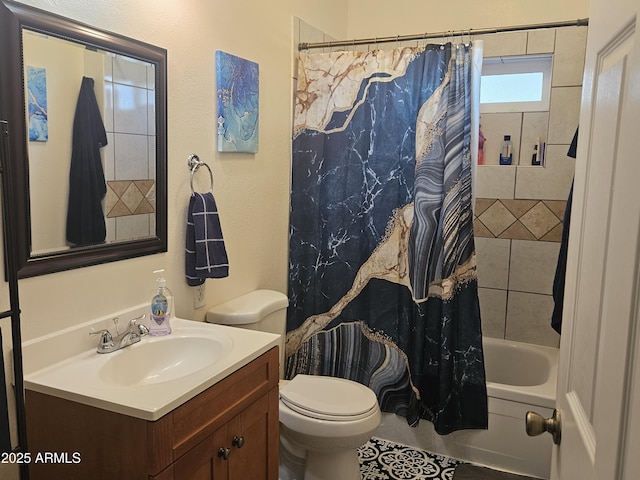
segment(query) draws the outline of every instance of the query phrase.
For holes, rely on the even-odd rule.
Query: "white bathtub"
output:
[[[385,413],[381,424],[375,435],[391,441],[418,447],[436,453],[502,470],[548,479],[550,470],[552,440],[550,435],[528,437],[525,431],[525,415],[528,410],[534,410],[547,418],[552,415],[555,403],[558,349],[554,348],[490,338],[484,338],[484,346],[489,414],[489,430],[470,430],[460,431],[444,436],[436,434],[431,423],[422,420],[417,428],[408,427],[405,419],[392,414]]]

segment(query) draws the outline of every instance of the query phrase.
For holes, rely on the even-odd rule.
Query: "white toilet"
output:
[[[281,445],[280,452],[280,480],[361,480],[357,449],[369,440],[381,421],[381,415],[375,393],[365,386],[351,380],[322,376],[298,375],[289,381],[281,379],[279,412]],[[286,309],[289,301],[283,293],[267,290],[256,290],[217,306],[208,311],[206,318],[208,322],[281,334],[280,355],[280,370],[282,379],[286,325]]]

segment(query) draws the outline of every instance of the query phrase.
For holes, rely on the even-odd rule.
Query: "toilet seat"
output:
[[[292,410],[300,414],[320,420],[347,421],[357,420],[368,417],[378,410],[377,399],[374,392],[365,386],[353,381],[335,377],[306,375],[300,374],[280,389],[280,399],[282,403]]]

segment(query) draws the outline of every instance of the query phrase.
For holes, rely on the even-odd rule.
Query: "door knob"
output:
[[[552,417],[546,420],[542,415],[532,411],[528,411],[526,415],[526,433],[530,436],[536,436],[546,432],[550,433],[552,436],[554,444],[560,445],[561,439],[561,416],[558,410],[554,409]]]

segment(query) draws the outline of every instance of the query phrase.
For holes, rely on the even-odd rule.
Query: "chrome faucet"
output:
[[[139,342],[142,336],[146,335],[149,331],[146,325],[136,323],[145,318],[146,314],[135,318],[130,321],[127,329],[121,334],[118,329],[118,318],[113,319],[116,332],[115,338],[108,329],[105,329],[94,332],[90,332],[91,336],[101,335],[97,349],[97,353],[111,353],[133,344]]]

